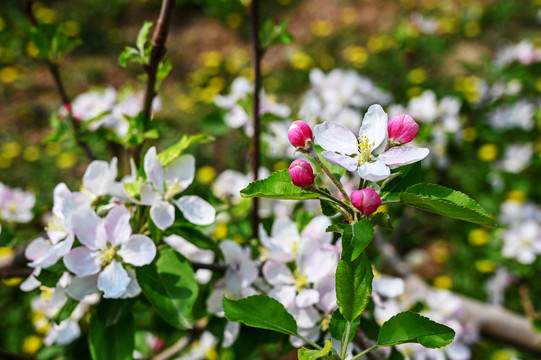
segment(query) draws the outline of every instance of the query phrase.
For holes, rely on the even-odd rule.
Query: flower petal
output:
[[[214,222],[215,218],[215,209],[209,203],[198,196],[192,195],[184,196],[177,200],[173,201],[176,206],[180,209],[186,219],[192,223],[198,225],[208,225]]]
[[[294,283],[294,279],[293,275],[291,271],[285,264],[275,261],[269,260],[263,265],[262,272],[264,277],[268,283],[274,286],[289,285]]]
[[[89,249],[94,250],[106,247],[106,235],[103,221],[92,209],[86,208],[82,208],[75,212],[72,217],[72,222],[73,230],[82,244],[86,245]]]
[[[335,123],[324,122],[323,124],[317,125],[314,128],[315,138],[319,145],[326,150],[337,152],[347,155],[356,154],[358,151],[358,144],[357,139],[353,133],[350,130],[343,126]]]
[[[103,195],[107,193],[109,185],[111,182],[111,175],[113,175],[110,171],[109,164],[105,161],[99,160],[95,160],[90,163],[86,170],[82,180],[84,188],[85,188],[95,195]]]
[[[71,250],[64,258],[64,263],[67,269],[74,273],[79,277],[83,277],[95,274],[100,271],[101,267],[100,265],[100,261],[96,254],[86,247],[82,246]]]
[[[294,286],[280,286],[272,289],[268,292],[268,296],[269,296],[279,301],[283,306],[287,308],[295,304],[295,300],[296,294],[296,290]]]
[[[176,183],[180,186],[178,190],[175,194],[179,193],[188,187],[193,181],[195,174],[195,158],[191,155],[185,155],[180,157],[175,160],[165,168],[165,178],[167,186],[170,186],[168,182]]]
[[[114,246],[116,246],[125,243],[129,239],[132,232],[130,224],[130,219],[131,215],[128,209],[125,206],[121,205],[112,209],[107,215],[105,219],[105,228],[109,242]]]
[[[393,168],[413,163],[421,160],[425,158],[429,153],[429,149],[425,148],[419,148],[411,146],[401,146],[397,147],[394,147],[390,149],[379,155],[378,160],[380,160],[390,167]]]
[[[134,269],[127,269],[127,272],[130,279],[130,281],[126,289],[126,290],[122,296],[122,298],[131,298],[136,296],[140,294],[141,293],[141,289],[137,281],[135,271]]]
[[[145,155],[144,160],[144,169],[148,179],[153,185],[156,190],[160,192],[164,192],[164,169],[162,165],[159,161],[157,157],[156,148],[152,146]]]
[[[26,258],[29,260],[34,261],[39,259],[46,255],[51,247],[51,243],[42,237],[38,237],[31,242],[26,248],[24,253]]]
[[[360,177],[366,180],[371,181],[377,181],[382,180],[386,178],[390,175],[390,170],[384,162],[378,160],[374,162],[368,162],[361,165],[358,169],[358,173]]]
[[[85,296],[98,292],[97,282],[98,278],[98,274],[94,274],[96,275],[92,275],[84,277],[74,277],[71,281],[67,289],[68,295],[74,299],[81,301]]]
[[[125,292],[131,280],[127,272],[123,267],[121,263],[115,260],[113,260],[98,276],[98,289],[104,292],[103,297],[106,298],[118,298],[122,296]]]
[[[150,206],[151,205],[157,200],[161,199],[161,196],[156,193],[152,188],[151,186],[147,184],[143,184],[141,187],[141,195],[140,193],[141,200],[140,202],[141,204]]]
[[[118,253],[122,258],[124,262],[137,266],[141,266],[145,265],[150,264],[156,255],[156,247],[153,241],[148,237],[144,235],[139,234],[135,234],[130,237],[128,241],[123,244],[118,252]]]
[[[359,137],[366,137],[371,142],[373,142],[371,149],[376,155],[380,151],[374,151],[375,149],[380,150],[384,150],[377,148],[381,145],[386,144],[387,136],[387,128],[388,116],[380,105],[375,104],[369,107],[363,119],[361,127],[359,131]]]
[[[321,154],[326,160],[332,164],[342,167],[349,171],[355,171],[358,166],[358,160],[349,156],[338,154],[334,152],[330,151],[323,151]]]
[[[175,213],[174,206],[167,202],[157,199],[152,205],[150,211],[150,216],[153,221],[158,228],[162,230],[166,229],[173,224],[175,217]]]
[[[318,291],[314,289],[303,289],[297,296],[295,300],[295,303],[297,307],[302,308],[309,306],[314,305],[318,303],[320,298],[320,295]]]

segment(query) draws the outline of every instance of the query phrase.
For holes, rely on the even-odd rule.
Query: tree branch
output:
[[[43,59],[52,77],[61,99],[62,105],[69,105],[71,101],[65,89],[60,73],[58,64],[53,62],[49,59]],[[82,148],[87,158],[91,161],[96,160],[96,157],[86,142],[79,137],[79,133],[80,125],[71,114],[71,109],[70,111],[70,115],[66,117],[71,122],[74,132],[73,136],[78,146]],[[33,0],[19,0],[24,11],[30,23],[33,27],[37,27],[38,25],[37,21],[32,11],[32,6]]]
[[[252,113],[253,121],[252,156],[252,172],[254,177],[254,181],[258,179],[258,173],[260,165],[260,100],[261,78],[261,62],[263,54],[260,43],[259,36],[259,0],[252,0],[250,7],[251,34],[252,48],[252,59],[254,82],[254,89]],[[259,239],[259,200],[256,196],[252,201],[252,216],[251,220],[252,230],[252,238]]]
[[[484,335],[495,338],[509,344],[526,350],[534,353],[539,356],[541,353],[541,333],[537,332],[532,325],[531,321],[525,317],[511,312],[499,306],[488,304],[460,295],[454,294],[460,297],[463,303],[463,309],[468,322],[477,327]],[[379,229],[376,229],[374,240],[376,245],[384,255],[386,262],[399,276],[404,277],[406,285],[405,302],[412,304],[427,297],[434,289],[427,285],[423,279],[412,272],[404,261],[399,257],[394,248],[390,243],[385,241]]]
[[[204,330],[204,328],[195,326],[190,332],[189,336],[183,337],[181,338],[170,347],[161,352],[153,357],[152,360],[167,360],[175,356],[183,351],[187,348],[196,340],[200,337]]]

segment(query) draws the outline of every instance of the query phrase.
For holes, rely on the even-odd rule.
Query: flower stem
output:
[[[307,154],[314,159],[323,172],[328,176],[341,193],[344,198],[348,204],[352,204],[349,197],[341,183],[340,183],[332,173],[324,164],[319,158],[318,153],[314,150],[313,146],[311,146]]]
[[[355,215],[355,211],[350,205],[345,203],[341,201],[337,198],[321,190],[314,185],[312,185],[305,188],[306,190],[314,192],[319,194],[328,199],[345,210],[350,214],[348,215],[341,211],[344,216],[348,218],[353,219],[354,215]]]
[[[343,335],[341,343],[340,356],[341,360],[346,358],[347,347],[349,343],[349,340],[352,324],[350,321],[347,321],[346,329]]]
[[[350,360],[354,360],[358,359],[369,352],[377,348],[378,346],[376,345],[374,345],[369,348],[358,354]]]

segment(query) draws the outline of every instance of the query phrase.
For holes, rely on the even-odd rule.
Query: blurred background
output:
[[[442,218],[426,213],[388,208],[400,235],[393,237],[397,249],[429,284],[483,301],[498,303],[538,323],[541,294],[538,228],[541,224],[540,198],[541,112],[541,0],[336,0],[264,0],[261,5],[260,19],[277,22],[288,18],[292,43],[271,47],[262,61],[263,88],[270,101],[289,106],[289,121],[310,117],[310,104],[317,100],[321,109],[330,96],[339,106],[357,111],[359,119],[370,103],[354,103],[352,92],[340,90],[350,81],[357,82],[355,91],[383,103],[389,114],[409,113],[421,126],[418,143],[431,147],[431,156],[418,175],[424,180],[448,186],[468,194],[498,219],[500,226],[496,230]],[[226,120],[226,111],[215,103],[216,96],[230,94],[232,81],[240,76],[252,80],[249,31],[248,4],[235,0],[177,0],[166,49],[173,68],[158,93],[162,104],[155,117],[162,150],[184,134],[208,133],[216,137],[216,141],[195,147],[199,170],[191,192],[207,191],[218,175],[229,168],[246,174],[249,151],[249,136]],[[43,230],[43,218],[52,204],[52,188],[61,181],[76,190],[88,163],[82,151],[70,139],[51,137],[51,128],[62,103],[50,75],[31,37],[29,22],[18,0],[0,1],[0,182],[10,187],[22,189],[36,196],[32,222],[6,225],[0,239],[0,257],[11,255],[17,245],[25,244]],[[118,94],[142,92],[143,84],[137,79],[142,69],[136,64],[121,67],[117,58],[127,45],[132,46],[144,21],[156,21],[161,3],[155,0],[81,0],[73,1],[35,1],[31,8],[44,34],[60,31],[69,39],[81,39],[80,45],[61,60],[60,72],[71,100],[88,91],[102,91],[111,86]],[[42,347],[43,335],[33,324],[29,296],[18,289],[21,277],[0,282],[0,347],[19,354],[35,355]],[[489,339],[472,344],[474,359],[533,359],[538,357]],[[288,158],[272,153],[281,141],[270,120],[263,124],[266,132],[274,135],[264,139],[263,166],[270,171],[287,168]],[[110,145],[98,139],[91,144],[101,159],[111,158]],[[227,230],[242,239],[249,239],[249,225]],[[536,229],[531,232],[523,232],[526,222]],[[328,76],[326,83],[316,81],[321,74]],[[273,358],[263,353],[253,358]],[[40,358],[52,358],[40,351]]]

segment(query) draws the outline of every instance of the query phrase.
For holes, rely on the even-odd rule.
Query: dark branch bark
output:
[[[260,44],[259,35],[259,0],[252,0],[250,8],[251,33],[252,47],[252,56],[254,83],[253,108],[252,107],[253,125],[252,152],[252,172],[255,180],[258,180],[258,173],[260,165],[260,113],[259,115],[260,103],[261,75],[261,61],[263,54]],[[252,238],[259,239],[259,201],[256,196],[252,202],[252,216],[251,220],[252,228]]]
[[[1,269],[0,272],[0,278],[5,279],[27,277],[31,274],[32,274],[33,270],[32,268],[18,268],[14,269]]]
[[[44,60],[48,70],[52,77],[56,88],[60,96],[63,105],[69,105],[71,101],[65,89],[60,73],[58,64],[48,59]],[[87,158],[91,161],[96,160],[96,157],[86,142],[79,138],[79,123],[71,116],[66,117],[72,124],[74,133],[73,136],[78,146],[84,151]],[[20,0],[21,5],[30,23],[33,27],[37,27],[38,25],[37,21],[32,11],[32,0]]]
[[[194,326],[189,335],[180,339],[171,346],[153,357],[152,360],[166,360],[171,358],[175,356],[183,351],[187,348],[195,341],[200,337],[204,330],[204,328]]]

